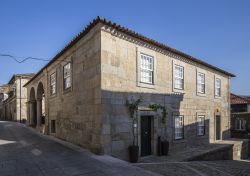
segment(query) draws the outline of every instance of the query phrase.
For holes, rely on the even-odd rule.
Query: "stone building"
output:
[[[5,85],[1,85],[0,88],[0,120],[4,120],[4,113],[3,115],[4,111],[3,103],[8,97],[8,93],[10,90],[10,85],[6,84]]]
[[[4,120],[17,121],[26,120],[27,118],[27,104],[26,106],[27,98],[27,90],[23,85],[27,83],[34,75],[35,74],[14,74],[8,83],[9,87],[8,96],[8,98],[3,101],[3,114]]]
[[[186,147],[205,145],[213,141],[224,139],[230,136],[230,80],[234,75],[189,55],[148,38],[107,20],[97,17],[25,85],[28,91],[29,107],[28,113],[29,123],[48,134],[76,144],[88,149],[95,153],[112,155],[119,158],[128,159],[128,146],[133,143],[133,130],[135,135],[135,141],[139,148],[141,156],[156,154],[157,138],[167,139],[170,143],[170,150],[181,150]],[[139,99],[143,99],[133,123],[125,104],[126,100],[131,101]],[[148,106],[153,104],[162,105],[168,108],[168,115],[165,123],[163,123],[161,111],[154,111]],[[41,123],[41,111],[45,108],[45,124]],[[40,101],[43,94],[45,98],[44,107]]]
[[[240,96],[233,94],[231,94],[231,136],[235,138],[244,138],[249,139],[250,137],[250,99],[246,96]]]

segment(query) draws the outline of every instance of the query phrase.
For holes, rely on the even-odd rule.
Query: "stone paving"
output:
[[[145,176],[149,175],[178,176],[250,176],[250,161],[246,160],[232,161],[233,160],[213,161],[170,162],[156,163],[143,163],[131,164],[109,156],[101,156],[95,155],[79,147],[48,136],[44,136],[33,131],[17,123],[0,121],[0,176],[71,176],[128,176]]]
[[[187,147],[182,149],[183,150],[176,150],[170,151],[168,155],[166,156],[160,156],[152,155],[140,158],[138,163],[159,163],[174,162],[191,161],[195,161],[199,160],[200,161],[205,160],[203,161],[214,160],[220,160],[231,159],[238,160],[242,158],[246,159],[249,155],[247,150],[248,146],[248,140],[246,139],[237,139],[231,138],[226,140],[216,141],[216,143],[211,143],[206,145],[198,146]],[[233,154],[232,152],[233,149]]]
[[[235,160],[223,160],[219,161],[202,161],[182,162],[178,162],[156,163],[152,163],[136,164],[136,166],[140,167],[159,174],[166,176],[250,176],[250,161],[246,160],[237,161]]]
[[[111,176],[123,176],[128,175],[137,176],[158,175],[137,167],[132,166],[129,164],[108,156],[96,156],[86,151],[80,150],[78,151],[52,140],[45,136],[40,135],[25,127],[17,123],[9,122],[0,122],[0,176],[58,176],[56,175],[65,176],[102,176],[106,175]]]
[[[215,152],[219,152],[223,150],[227,150],[231,148],[232,145],[220,144],[211,144],[206,146],[192,147],[187,148],[180,151],[172,151],[166,156],[158,156],[152,155],[140,158],[139,161],[141,163],[159,163],[172,162],[191,161],[195,159],[196,157],[205,155],[210,154],[214,154]]]

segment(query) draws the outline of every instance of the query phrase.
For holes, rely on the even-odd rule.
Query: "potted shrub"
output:
[[[136,143],[135,145],[135,137],[134,128],[135,128],[134,124],[136,124],[136,120],[135,113],[138,109],[139,104],[141,103],[141,99],[137,99],[136,101],[132,100],[130,103],[127,99],[126,101],[126,105],[129,111],[130,117],[131,117],[133,122],[132,125],[133,132],[132,130],[133,138],[133,144],[129,146],[129,158],[130,162],[135,163],[138,161],[139,153],[139,147]]]
[[[168,155],[169,147],[169,142],[167,140],[163,140],[162,142],[160,135],[158,138],[158,154],[159,156],[164,155]],[[168,115],[167,107],[164,106],[159,104],[153,104],[149,105],[149,107],[150,108],[154,111],[156,111],[161,110],[162,116],[162,123],[165,124],[166,124],[167,115]],[[165,127],[166,129],[166,126]]]
[[[162,155],[166,155],[164,156],[168,155],[169,149],[169,142],[166,140],[162,141],[161,140],[161,145],[162,153],[161,151]]]

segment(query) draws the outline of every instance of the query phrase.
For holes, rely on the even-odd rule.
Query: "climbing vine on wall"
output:
[[[130,115],[130,116],[133,120],[133,126],[136,122],[136,119],[134,115],[138,109],[139,105],[142,101],[142,99],[140,98],[136,100],[132,100],[130,101],[126,99],[126,107],[128,108]],[[135,133],[133,128],[133,145],[135,145]]]
[[[132,118],[133,118],[135,113],[138,109],[139,104],[142,102],[141,98],[140,98],[136,100],[132,100],[130,101],[126,99],[126,105],[129,111],[131,119]]]
[[[149,108],[153,109],[153,111],[161,110],[162,112],[162,123],[166,123],[166,121],[168,113],[167,108],[165,106],[158,104],[153,104],[149,105]]]

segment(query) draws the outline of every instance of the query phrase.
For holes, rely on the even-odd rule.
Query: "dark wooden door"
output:
[[[221,138],[221,117],[220,116],[216,116],[216,140],[220,140]]]
[[[141,118],[141,156],[146,156],[151,154],[151,117],[149,116],[144,116],[142,117]]]

